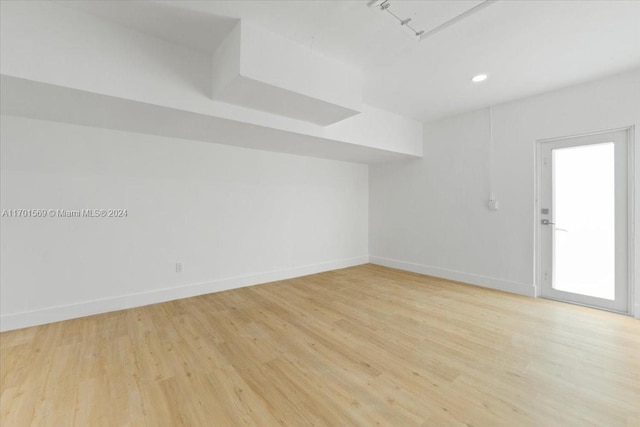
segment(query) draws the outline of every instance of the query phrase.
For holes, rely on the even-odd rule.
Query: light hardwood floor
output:
[[[640,426],[640,321],[620,315],[550,301],[527,298],[371,265],[363,266],[4,333],[1,338],[1,426],[233,426],[237,425],[338,426]]]

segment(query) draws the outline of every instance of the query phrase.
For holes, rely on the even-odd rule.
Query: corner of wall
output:
[[[464,283],[521,295],[532,297],[536,297],[536,290],[534,285],[515,282],[484,276],[439,268],[431,266],[375,256],[370,256],[370,262],[374,264],[440,278]]]

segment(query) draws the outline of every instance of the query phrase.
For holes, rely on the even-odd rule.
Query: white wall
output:
[[[330,103],[358,110],[362,102],[363,77],[361,71],[352,66],[314,51],[306,46],[281,36],[266,29],[241,21],[242,37],[240,75],[316,99],[324,100]]]
[[[50,209],[111,208],[128,209],[127,219],[72,218],[2,218],[1,260],[1,328],[8,329],[123,308],[343,267],[368,262],[368,166],[248,149],[14,117],[1,116],[1,209],[39,208]],[[176,273],[175,262],[184,262],[184,272]]]
[[[640,69],[609,78],[498,106],[492,108],[494,141],[493,156],[490,162],[489,111],[485,109],[426,124],[424,130],[424,158],[372,166],[370,170],[370,254],[372,262],[530,295],[534,295],[534,269],[535,140],[635,125],[636,181],[636,204],[640,206]],[[500,211],[490,212],[486,206],[492,180],[493,192],[500,203]],[[635,216],[636,229],[640,230],[640,207]],[[636,288],[636,304],[640,303],[640,282]],[[640,264],[636,258],[636,275],[640,278]],[[636,248],[640,249],[639,231],[636,235]]]

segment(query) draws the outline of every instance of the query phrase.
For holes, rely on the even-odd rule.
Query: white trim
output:
[[[535,297],[536,290],[534,285],[510,281],[474,274],[444,269],[436,267],[387,258],[374,256],[370,256],[370,262],[374,264],[441,278],[465,283],[498,290],[528,296]]]
[[[358,257],[296,267],[289,269],[264,272],[245,276],[226,278],[213,281],[151,291],[77,303],[68,305],[51,307],[25,312],[8,314],[0,316],[0,331],[6,331],[92,315],[142,306],[248,286],[282,280],[369,263],[369,257],[365,255]]]
[[[534,171],[534,225],[534,283],[536,290],[536,298],[541,297],[542,275],[542,251],[541,244],[542,240],[541,231],[541,209],[542,203],[540,200],[542,188],[542,171],[543,163],[542,144],[545,140],[534,140],[534,150],[535,154]]]
[[[549,138],[542,138],[534,140],[538,143],[550,142],[562,140],[566,139],[570,139],[590,136],[609,133],[614,133],[622,131],[632,131],[636,125],[627,126],[609,129],[602,129],[581,133]]]
[[[635,183],[636,160],[635,156],[636,148],[635,136],[636,132],[635,125],[627,127],[627,132],[628,180],[627,184],[628,190],[628,250],[628,284],[629,314],[640,320],[640,301],[636,301],[636,257],[635,259],[636,248],[635,243],[636,239],[635,214],[636,210]]]

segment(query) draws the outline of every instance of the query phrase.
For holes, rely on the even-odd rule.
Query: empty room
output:
[[[640,427],[640,1],[604,0],[344,0],[0,0],[0,426],[43,426],[279,426]]]

